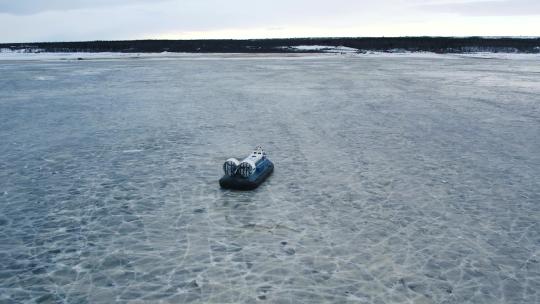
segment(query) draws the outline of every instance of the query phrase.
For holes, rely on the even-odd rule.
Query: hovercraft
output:
[[[268,159],[266,154],[260,146],[259,146],[247,157],[244,160],[240,161],[235,158],[228,159],[223,165],[223,169],[225,174],[219,181],[220,186],[223,188],[239,190],[251,190],[256,188],[273,172],[274,166],[272,162]]]

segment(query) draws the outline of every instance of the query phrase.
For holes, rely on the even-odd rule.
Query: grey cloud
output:
[[[538,18],[520,17],[540,12],[540,0],[495,1],[465,0],[304,0],[278,0],[268,1],[246,0],[20,0],[0,0],[0,41],[9,42],[25,41],[119,39],[152,38],[158,36],[175,36],[200,32],[224,31],[222,35],[236,31],[259,31],[256,37],[273,37],[279,31],[299,36],[312,35],[318,31],[334,32],[338,35],[393,35],[397,32],[409,35],[442,34],[453,33],[448,28],[448,23],[463,24],[462,28],[454,30],[456,35],[482,34],[487,35],[537,35]],[[475,25],[470,16],[489,15],[517,15],[517,17],[495,18]],[[448,12],[457,13],[449,18],[441,15]],[[501,27],[500,22],[509,22]],[[434,24],[434,28],[423,28]],[[260,29],[267,29],[266,34]]]
[[[77,9],[100,8],[105,8],[136,4],[144,4],[151,6],[159,2],[168,2],[175,3],[181,7],[188,9],[200,10],[206,12],[211,12],[219,9],[223,9],[227,11],[256,13],[288,14],[290,12],[305,14],[314,14],[326,15],[338,12],[360,12],[394,5],[402,3],[402,0],[365,1],[345,0],[322,1],[318,0],[303,0],[287,1],[283,0],[265,1],[241,0],[131,0],[0,0],[0,13],[5,13],[21,15],[33,14],[48,11],[63,11]],[[412,0],[411,2],[424,1],[426,0]]]
[[[45,0],[0,0],[0,13],[5,13],[21,15],[32,14],[47,11],[57,11],[77,9],[93,8],[110,7],[119,6],[142,3],[146,3],[151,4],[160,1],[152,0]]]
[[[111,3],[100,0],[96,2],[79,1],[76,6],[65,1],[53,0],[30,10],[21,4],[28,4],[33,1],[23,0],[17,10],[17,14],[1,14],[7,7],[0,7],[0,41],[12,42],[23,41],[45,41],[109,39],[130,39],[152,37],[158,34],[250,29],[303,27],[330,28],[351,27],[372,22],[379,22],[382,15],[387,14],[385,23],[404,18],[393,13],[393,4],[403,0],[386,0],[366,6],[359,1],[347,0],[320,1],[312,0],[277,0],[271,1],[235,0],[226,1],[220,0],[192,0],[150,1],[138,0],[135,5],[128,5],[134,2],[117,0]],[[16,7],[12,6],[8,8],[13,11]],[[7,1],[0,0],[3,5]]]
[[[457,3],[448,3],[440,4],[422,5],[421,7],[427,10],[436,12],[453,13],[468,16],[499,16],[540,15],[540,0],[491,0],[489,1],[476,1]]]

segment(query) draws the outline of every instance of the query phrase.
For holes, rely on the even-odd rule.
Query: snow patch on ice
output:
[[[331,58],[330,54],[318,53],[304,54],[306,53],[173,53],[169,52],[155,53],[120,53],[116,52],[88,53],[84,52],[76,53],[49,53],[45,52],[41,53],[18,53],[0,52],[0,61],[15,60],[31,61],[35,60],[42,61],[49,61],[64,60],[68,61],[77,60],[114,60],[137,59],[157,59],[161,60],[165,59],[178,60],[250,60],[254,59],[259,60],[270,59],[268,60],[279,59],[285,60],[308,59],[314,59],[327,57]]]
[[[35,52],[18,50],[12,51],[9,49],[3,49],[0,52],[0,60],[72,60],[95,59],[112,59],[129,58],[152,57],[160,54],[152,54],[124,53],[105,52],[101,53],[97,53],[57,52]]]
[[[279,47],[280,49],[292,51],[319,51],[329,53],[356,53],[359,51],[358,49],[344,46],[335,46],[313,45],[299,45],[297,46],[287,46]]]
[[[131,149],[129,150],[124,150],[121,152],[126,153],[137,153],[145,151],[141,149]]]
[[[466,58],[489,59],[523,60],[540,59],[540,54],[536,53],[496,53],[482,52],[460,53],[448,53],[418,52],[388,52],[369,51],[361,53],[355,54],[353,56],[364,57],[380,57],[399,58],[404,57],[415,58],[438,59],[462,59]]]
[[[48,76],[40,75],[39,76],[35,76],[34,79],[40,81],[46,81],[53,80],[56,78],[52,76]]]
[[[540,53],[501,53],[479,52],[472,52],[474,53],[470,53],[454,54],[461,57],[471,58],[486,59],[532,59],[530,58],[540,59]]]

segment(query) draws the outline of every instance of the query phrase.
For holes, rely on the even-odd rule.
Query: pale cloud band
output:
[[[81,0],[77,1],[57,0],[42,1],[24,0],[12,1],[0,0],[0,42],[42,41],[138,39],[155,38],[182,39],[205,38],[254,38],[332,36],[415,36],[422,35],[467,36],[471,35],[540,36],[540,1],[524,0],[451,1],[441,0],[389,0],[367,1],[337,0],[330,1],[300,0],[293,1],[279,0],[262,2],[243,0],[224,1],[214,0],[165,0],[161,1],[137,0]]]
[[[471,1],[452,3],[452,2],[428,4],[424,6],[426,8],[436,12],[457,13],[462,15],[475,16],[515,16],[540,15],[540,1],[536,0],[488,0],[486,1]]]

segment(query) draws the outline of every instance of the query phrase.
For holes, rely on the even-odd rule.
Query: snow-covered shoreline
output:
[[[296,47],[285,47],[288,49],[297,51],[291,53],[287,52],[283,53],[173,53],[169,52],[155,53],[136,53],[102,52],[97,53],[87,52],[35,52],[13,51],[0,50],[0,61],[27,61],[32,60],[45,61],[68,60],[114,60],[137,59],[222,59],[299,59],[322,58],[335,58],[336,56],[347,57],[396,57],[454,59],[467,58],[490,59],[522,59],[526,60],[535,59],[540,59],[540,53],[533,54],[523,53],[498,53],[482,52],[460,53],[446,53],[442,54],[429,52],[387,52],[365,51],[360,52],[356,49],[341,47],[310,46],[304,49],[301,45]]]

